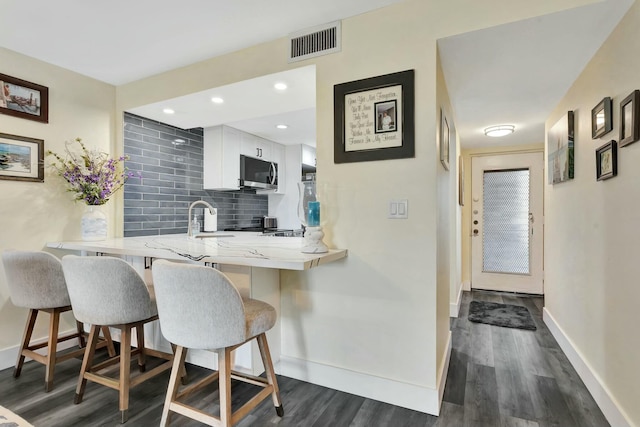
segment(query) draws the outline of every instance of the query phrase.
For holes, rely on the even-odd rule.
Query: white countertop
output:
[[[174,235],[117,238],[100,241],[79,241],[49,242],[46,247],[67,250],[77,250],[118,255],[126,255],[178,260],[185,260],[257,267],[294,270],[305,270],[346,257],[347,250],[330,249],[326,254],[310,254],[300,253],[303,237],[287,237],[265,236],[255,232],[218,232],[203,234],[211,237],[189,239],[185,234]]]

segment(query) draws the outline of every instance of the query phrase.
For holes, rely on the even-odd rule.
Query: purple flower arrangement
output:
[[[88,205],[104,205],[114,193],[121,188],[130,177],[140,177],[139,173],[130,172],[121,162],[128,160],[128,156],[121,156],[115,159],[109,157],[107,153],[96,151],[89,151],[80,138],[76,138],[75,142],[79,144],[82,150],[80,154],[73,153],[69,149],[70,142],[65,147],[66,155],[65,159],[48,149],[47,155],[52,155],[55,159],[51,166],[55,169],[57,173],[67,181],[68,186],[67,191],[74,193],[74,201],[82,201]]]

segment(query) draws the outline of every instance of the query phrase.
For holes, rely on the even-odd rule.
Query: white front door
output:
[[[472,272],[472,288],[538,294],[543,294],[543,152],[472,157],[472,201],[471,208]]]

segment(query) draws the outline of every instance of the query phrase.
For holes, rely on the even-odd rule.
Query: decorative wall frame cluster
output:
[[[334,85],[334,163],[343,163],[408,158],[415,156],[414,126],[414,69],[400,72]]]
[[[33,83],[3,74],[0,74],[0,113],[12,116],[41,122],[48,123],[48,88],[44,86]]]

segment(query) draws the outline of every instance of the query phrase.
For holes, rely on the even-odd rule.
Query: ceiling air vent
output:
[[[307,29],[289,35],[290,42],[289,57],[289,62],[294,62],[341,51],[341,22],[337,21],[331,23]]]

